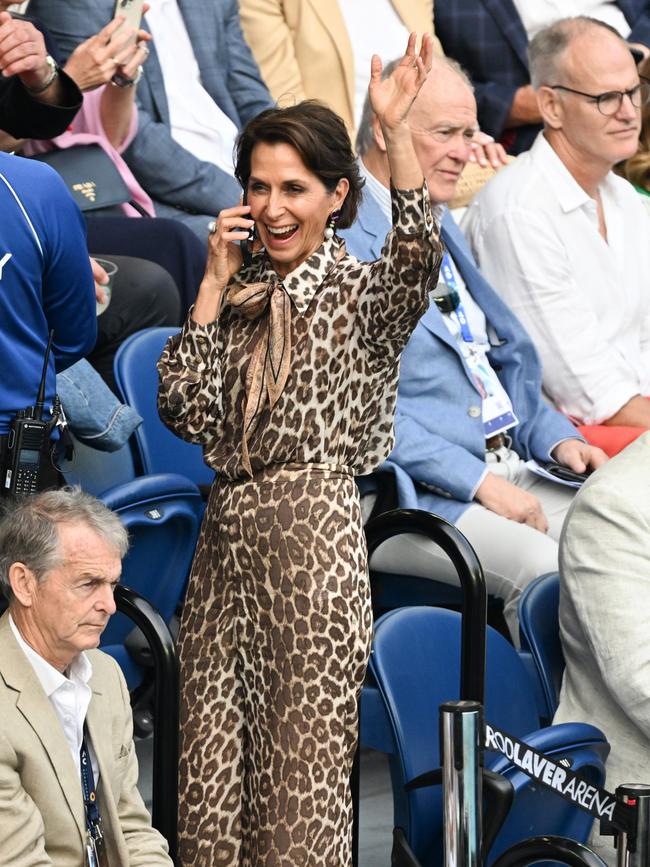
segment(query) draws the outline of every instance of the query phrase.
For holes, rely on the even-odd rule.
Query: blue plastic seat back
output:
[[[62,462],[61,470],[68,484],[79,484],[84,491],[97,496],[110,487],[130,481],[135,478],[135,471],[132,454],[128,445],[112,453],[97,450],[79,442],[73,436],[74,452],[71,460]]]
[[[204,507],[200,492],[190,480],[176,474],[161,474],[139,478],[103,492],[101,500],[119,515],[129,532],[130,548],[123,562],[121,582],[140,593],[158,610],[165,621],[169,622],[184,593],[197,540]],[[121,644],[133,627],[127,618],[119,614],[112,617],[102,637],[102,646]]]
[[[371,660],[371,670],[385,703],[392,724],[397,755],[391,762],[395,809],[395,824],[404,828],[410,845],[424,866],[438,864],[441,852],[442,812],[441,789],[437,786],[416,790],[408,795],[402,791],[404,782],[440,766],[439,739],[439,704],[459,697],[460,669],[460,636],[461,614],[443,609],[416,607],[392,611],[377,620]],[[485,719],[515,736],[522,738],[540,728],[534,690],[527,672],[513,647],[495,630],[488,628],[485,698]],[[518,839],[527,804],[519,801],[502,832],[504,840],[514,836]],[[555,800],[549,809],[557,820],[574,809],[553,794]],[[542,816],[539,823],[546,833],[561,833],[556,826]],[[495,844],[493,852],[504,849],[501,834]],[[486,761],[496,761],[497,755],[487,753]],[[584,840],[591,822],[586,818]],[[520,786],[528,787],[528,780],[521,778]]]
[[[519,606],[520,640],[522,653],[530,654],[532,665],[539,679],[546,706],[546,715],[551,720],[558,706],[565,661],[560,640],[559,623],[560,574],[555,572],[541,576],[527,586],[520,597]]]
[[[169,337],[177,333],[180,329],[159,327],[136,332],[123,342],[115,356],[114,372],[121,398],[135,409],[143,418],[143,424],[136,430],[134,435],[143,473],[148,474],[174,471],[186,476],[198,485],[211,485],[215,472],[204,463],[201,446],[183,441],[165,427],[159,417],[157,407],[158,376],[156,364]]]

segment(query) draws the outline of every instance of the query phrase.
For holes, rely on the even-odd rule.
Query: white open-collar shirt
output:
[[[636,394],[650,396],[650,218],[631,184],[610,172],[599,187],[607,230],[607,241],[599,233],[596,203],[578,184],[541,132],[530,151],[521,155],[486,185],[469,207],[462,224],[482,272],[518,316],[533,339],[542,361],[544,390],[561,411],[584,424],[596,424],[608,419]]]
[[[171,135],[175,141],[199,159],[212,163],[228,173],[233,175],[233,152],[238,130],[236,125],[220,108],[204,87],[201,80],[201,74],[177,0],[148,0],[150,8],[146,15],[146,21],[152,36],[162,73],[170,116]]]
[[[92,690],[89,684],[92,674],[92,665],[86,653],[82,652],[74,659],[68,669],[67,676],[56,669],[34,650],[22,637],[11,615],[9,615],[9,624],[16,641],[31,665],[39,682],[50,702],[59,720],[78,773],[81,787],[81,775],[80,754],[85,720],[92,695]],[[93,771],[95,787],[99,779],[99,771],[93,746],[88,742],[88,750]]]

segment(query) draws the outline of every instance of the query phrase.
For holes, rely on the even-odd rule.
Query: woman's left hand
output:
[[[433,37],[429,34],[423,34],[419,55],[415,50],[417,34],[411,33],[409,37],[405,55],[389,77],[382,80],[382,62],[378,55],[373,55],[371,66],[371,78],[369,86],[369,96],[372,108],[384,130],[396,129],[404,125],[412,105],[431,69],[433,53]]]

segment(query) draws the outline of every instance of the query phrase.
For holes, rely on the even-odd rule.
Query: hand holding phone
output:
[[[256,238],[256,229],[254,224],[249,230],[248,237],[244,240],[240,241],[241,250],[244,267],[248,267],[251,263],[252,259],[252,245]],[[248,205],[246,193],[243,194],[242,205]]]
[[[137,31],[140,27],[143,11],[144,0],[116,0],[114,9],[113,18],[119,15],[125,18],[123,25],[130,27]]]

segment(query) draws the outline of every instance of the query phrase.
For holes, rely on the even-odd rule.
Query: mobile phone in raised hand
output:
[[[252,245],[256,237],[255,226],[253,225],[249,230],[247,239],[240,241],[243,263],[245,267],[249,266],[252,260]],[[245,192],[242,201],[242,205],[247,205],[247,197]]]
[[[143,8],[144,0],[115,0],[113,18],[119,15],[124,16],[125,20],[124,24],[136,30],[140,28],[143,12]]]

